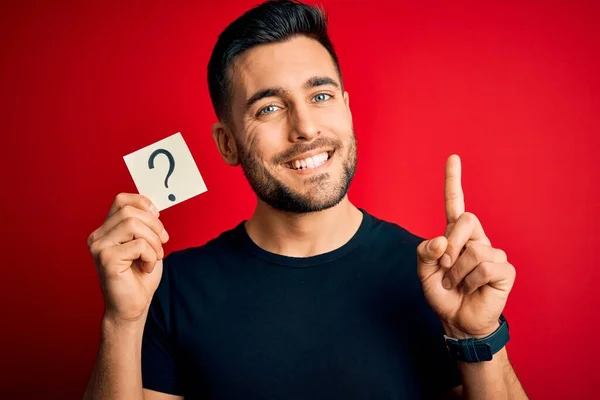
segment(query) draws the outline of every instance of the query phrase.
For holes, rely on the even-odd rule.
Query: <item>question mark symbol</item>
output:
[[[150,156],[148,161],[148,165],[149,169],[154,169],[154,159],[160,154],[164,154],[168,158],[169,162],[169,169],[166,177],[164,183],[165,187],[168,188],[168,182],[169,178],[173,172],[175,167],[175,162],[174,158],[170,152],[165,149],[156,149]],[[169,194],[168,199],[175,202],[176,198],[173,194]]]

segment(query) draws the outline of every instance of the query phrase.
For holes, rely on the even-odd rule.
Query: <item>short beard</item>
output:
[[[309,213],[322,211],[335,206],[346,196],[356,171],[357,157],[356,139],[353,131],[350,145],[346,158],[343,162],[343,171],[339,182],[331,182],[329,173],[323,173],[307,179],[305,183],[315,185],[311,190],[324,191],[325,198],[315,199],[292,190],[277,179],[260,163],[248,154],[241,144],[237,143],[242,169],[249,183],[257,197],[273,208],[284,212],[295,213]],[[345,150],[340,140],[334,140],[317,139],[309,147],[318,148],[326,144],[333,144],[337,155]],[[293,153],[298,154],[311,150],[304,145],[296,150],[292,149]],[[279,165],[285,158],[279,156],[274,158],[274,164]]]

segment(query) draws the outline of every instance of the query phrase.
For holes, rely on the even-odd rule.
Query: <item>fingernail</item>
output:
[[[153,205],[150,206],[150,211],[157,217],[159,216],[159,212],[157,208]]]
[[[441,257],[440,264],[443,268],[450,268],[451,266],[451,259],[449,255],[447,254],[445,254]]]
[[[451,288],[451,284],[449,278],[445,277],[442,282],[442,284],[445,289],[449,289]]]
[[[169,236],[165,229],[163,228],[162,232],[161,233],[161,238],[165,241],[167,241],[169,238]]]

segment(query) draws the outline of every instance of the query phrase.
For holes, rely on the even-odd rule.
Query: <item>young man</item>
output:
[[[219,122],[213,124],[213,137],[224,160],[233,167],[240,164],[258,199],[253,217],[202,246],[174,252],[165,258],[162,246],[169,238],[149,199],[135,194],[118,194],[105,223],[89,235],[88,245],[95,259],[106,304],[99,355],[86,394],[86,398],[159,399],[197,398],[291,399],[440,398],[453,394],[467,398],[527,398],[508,361],[505,345],[508,338],[506,322],[501,314],[516,276],[503,251],[492,247],[475,215],[465,212],[460,183],[460,159],[453,154],[446,165],[446,210],[448,222],[446,235],[426,241],[353,205],[346,194],[356,168],[356,146],[348,95],[344,88],[337,58],[327,35],[325,18],[319,10],[293,1],[267,2],[247,12],[223,31],[215,47],[208,68],[209,89]]]

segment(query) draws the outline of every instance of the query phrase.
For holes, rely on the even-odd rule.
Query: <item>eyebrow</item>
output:
[[[278,87],[273,87],[259,90],[248,100],[246,106],[246,111],[255,103],[263,98],[277,96],[282,97],[290,93],[289,91],[281,87],[277,86]],[[313,76],[306,81],[303,85],[303,89],[307,90],[315,87],[327,85],[331,85],[338,89],[340,88],[339,84],[333,79],[329,77],[325,76]]]

